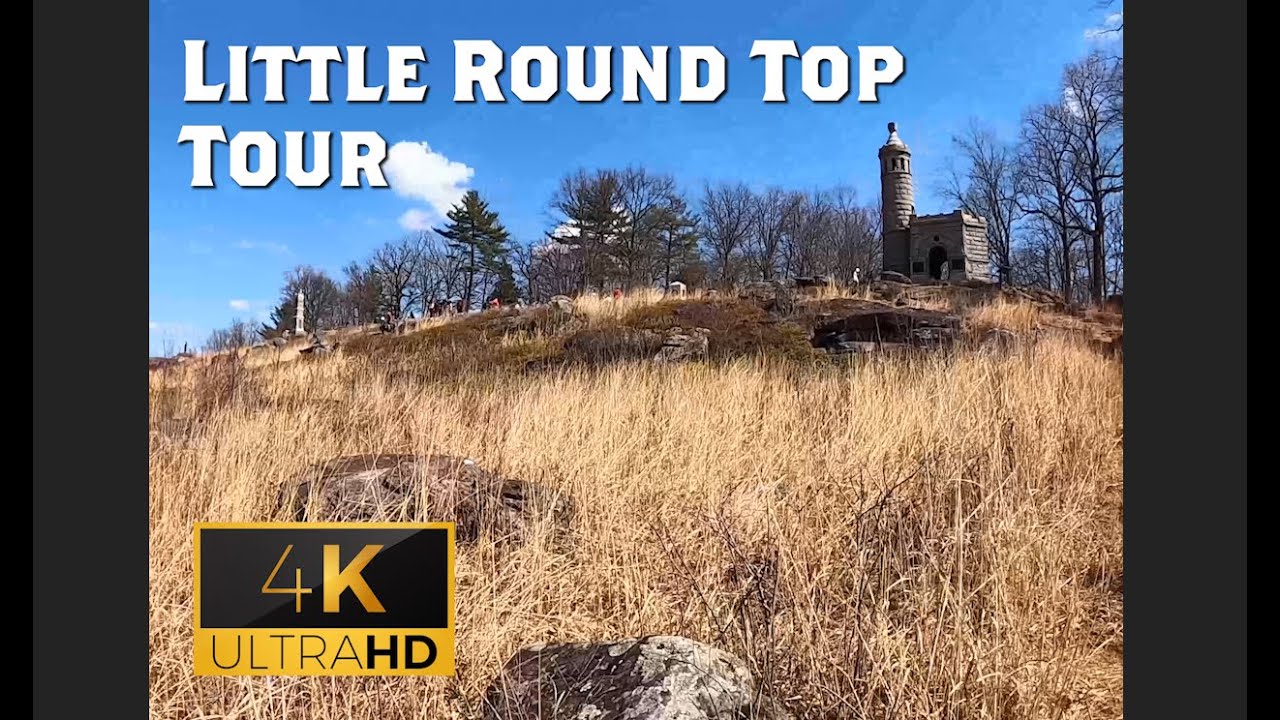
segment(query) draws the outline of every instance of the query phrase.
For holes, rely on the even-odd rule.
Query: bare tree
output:
[[[749,188],[743,183],[722,183],[705,185],[701,206],[701,224],[704,240],[710,253],[714,270],[723,286],[731,285],[737,278],[739,261],[751,232],[753,196]]]
[[[1064,75],[1064,106],[1067,116],[1066,130],[1073,159],[1076,178],[1074,197],[1083,208],[1076,226],[1088,235],[1090,260],[1090,292],[1093,302],[1102,303],[1106,284],[1106,242],[1108,198],[1123,191],[1123,77],[1121,63],[1095,53],[1067,67]]]
[[[237,350],[247,346],[252,342],[254,331],[250,324],[240,319],[234,319],[227,328],[214,330],[206,341],[204,349],[211,352]]]
[[[513,243],[511,250],[511,263],[517,282],[522,290],[522,296],[530,302],[539,302],[545,299],[537,296],[536,291],[537,279],[537,260],[533,250],[533,246],[523,243]]]
[[[1038,219],[1037,231],[1041,236],[1051,236],[1057,257],[1055,263],[1058,273],[1058,287],[1065,300],[1072,301],[1072,250],[1077,237],[1073,231],[1076,214],[1072,195],[1076,188],[1076,175],[1074,171],[1069,125],[1071,121],[1065,108],[1057,103],[1034,108],[1024,116],[1021,137],[1019,180],[1022,186],[1019,196],[1019,207],[1025,213]]]
[[[751,231],[747,255],[749,263],[762,280],[772,280],[778,272],[782,254],[784,237],[789,214],[794,206],[787,192],[780,188],[770,187],[764,191],[754,195],[751,210]]]
[[[381,310],[381,300],[383,296],[380,279],[370,263],[360,263],[352,262],[344,268],[343,305],[341,316],[346,324],[357,325],[375,322]]]
[[[388,243],[375,252],[370,262],[371,271],[376,275],[381,292],[380,305],[380,314],[386,315],[388,320],[395,320],[404,316],[420,299],[420,290],[416,278],[421,258],[421,245],[418,237],[408,237],[396,242]]]
[[[304,293],[305,321],[310,329],[321,329],[334,327],[344,323],[343,312],[344,300],[342,287],[322,270],[304,265],[287,272],[277,305],[273,308],[268,322],[262,325],[258,332],[264,338],[275,337],[294,327],[298,292]]]
[[[413,281],[412,295],[416,297],[425,316],[432,302],[447,300],[455,296],[465,297],[466,272],[469,260],[468,255],[452,251],[435,233],[421,232],[416,238],[416,259],[413,271]],[[483,277],[483,272],[478,275],[473,273],[472,277]]]
[[[1118,194],[1110,196],[1108,204],[1107,219],[1108,226],[1106,255],[1107,261],[1107,286],[1106,291],[1108,295],[1123,292],[1124,262],[1124,228],[1123,195]]]
[[[1031,216],[1027,222],[1022,240],[1013,250],[1011,256],[1011,281],[1017,285],[1036,287],[1051,291],[1055,290],[1061,277],[1058,267],[1059,262],[1058,239],[1057,229],[1042,216]]]
[[[975,120],[971,120],[964,132],[952,138],[952,143],[960,158],[960,166],[952,168],[945,190],[946,196],[966,212],[986,218],[988,222],[988,238],[991,261],[997,270],[1000,282],[1009,282],[1011,278],[1011,253],[1014,242],[1014,228],[1023,214],[1021,194],[1025,187],[1019,177],[1021,167],[1016,148],[1002,141],[989,129],[982,126]]]
[[[549,238],[540,243],[517,244],[513,246],[511,256],[513,271],[523,291],[524,296],[531,302],[544,302],[554,295],[569,295],[582,288],[582,254],[579,246],[574,241],[574,229],[564,226],[548,235],[555,235],[556,239]]]
[[[815,190],[809,193],[794,192],[790,194],[789,207],[784,225],[784,269],[789,276],[805,276],[820,273],[831,264],[828,243],[831,208],[831,197],[828,191]]]
[[[830,216],[827,225],[829,250],[827,264],[823,271],[846,283],[854,279],[856,269],[863,272],[880,264],[880,234],[878,205],[874,207],[860,204],[854,189],[841,187],[833,190],[829,193]]]
[[[671,176],[651,173],[640,167],[629,167],[616,174],[618,181],[618,205],[625,219],[620,227],[610,252],[623,287],[629,288],[652,284],[656,264],[661,253],[660,224],[677,196],[675,181]]]

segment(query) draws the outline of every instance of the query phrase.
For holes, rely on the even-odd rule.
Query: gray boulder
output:
[[[794,310],[794,296],[791,290],[782,283],[775,281],[762,281],[748,283],[739,289],[739,296],[757,305],[766,311],[782,315],[789,315]]]
[[[556,534],[567,531],[574,511],[570,498],[541,484],[497,476],[481,468],[473,460],[441,455],[388,454],[344,456],[311,466],[281,490],[281,508],[295,521],[355,522],[412,520],[454,522],[458,542],[474,541],[485,531],[498,540],[526,541],[540,520],[549,519]]]
[[[891,282],[903,284],[912,284],[912,280],[908,277],[900,273],[892,271],[883,271],[879,273],[878,279],[883,282]]]
[[[824,275],[814,275],[812,276],[802,276],[794,278],[794,283],[797,288],[820,288],[827,287],[833,284],[833,280],[830,276]]]
[[[786,720],[790,715],[764,694],[744,662],[732,655],[686,638],[670,636],[653,636],[612,642],[534,645],[520,650],[499,673],[485,694],[485,716],[487,720],[712,720]]]
[[[980,347],[991,352],[1000,353],[1010,352],[1019,346],[1020,342],[1017,334],[1004,328],[992,328],[983,335],[980,341]]]
[[[575,308],[573,300],[567,296],[563,295],[555,295],[547,303],[554,314],[569,316],[573,316]]]
[[[658,363],[670,363],[706,359],[709,346],[708,336],[710,331],[704,328],[695,328],[688,330],[678,327],[668,329],[664,337],[662,346],[652,360]]]

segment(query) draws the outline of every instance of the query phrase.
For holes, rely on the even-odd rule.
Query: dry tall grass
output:
[[[449,384],[412,382],[367,359],[344,356],[225,372],[221,380],[185,373],[154,376],[151,393],[153,429],[173,415],[197,419],[192,445],[152,438],[150,476],[151,718],[475,718],[482,689],[504,661],[522,644],[658,634],[685,634],[741,655],[799,718],[1111,718],[1121,716],[1122,590],[1122,369],[1066,336],[1052,336],[1006,355],[976,351],[867,360],[851,368],[806,368],[762,361],[663,368],[634,364],[553,374],[469,376]],[[458,549],[458,675],[452,679],[192,678],[191,527],[197,521],[272,520],[276,487],[307,463],[343,454],[380,451],[467,454],[491,469],[565,489],[578,507],[570,553],[542,543],[502,551],[488,542]],[[1001,325],[1025,321],[1002,310]]]

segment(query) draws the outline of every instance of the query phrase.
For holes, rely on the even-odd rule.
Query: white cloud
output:
[[[1076,117],[1081,117],[1083,114],[1083,109],[1078,96],[1074,88],[1070,87],[1066,87],[1063,92],[1063,106],[1068,113]]]
[[[416,208],[411,208],[400,216],[398,221],[401,227],[409,231],[421,231],[430,229],[432,225],[432,215],[426,211]]]
[[[149,321],[149,331],[153,332],[173,334],[179,335],[184,334],[190,334],[196,330],[190,325],[185,323],[157,321]]]
[[[280,243],[270,242],[259,242],[243,239],[234,244],[234,248],[245,250],[259,250],[278,255],[289,255],[291,252],[288,246]]]
[[[577,226],[566,223],[562,223],[552,230],[549,237],[541,243],[532,248],[533,254],[538,257],[544,257],[550,254],[565,254],[580,248],[579,244],[570,242],[573,238],[580,237],[580,230]]]
[[[551,237],[558,239],[563,239],[575,237],[579,237],[580,233],[580,228],[576,225],[568,223],[561,223],[554,228],[551,233]]]
[[[233,299],[229,301],[229,306],[232,310],[245,312],[250,310],[251,306],[251,302],[243,299]]]
[[[1083,34],[1086,41],[1097,43],[1108,43],[1122,40],[1123,11],[1109,14],[1103,19],[1102,26],[1086,29]]]
[[[461,162],[453,161],[441,154],[433,151],[426,142],[401,141],[390,147],[383,169],[393,190],[400,196],[425,203],[437,217],[443,217],[453,205],[463,197],[474,174],[474,169]]]

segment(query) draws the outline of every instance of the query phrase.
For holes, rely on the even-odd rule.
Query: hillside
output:
[[[980,285],[921,285],[875,282],[853,291],[831,288],[789,288],[779,283],[755,283],[736,295],[701,294],[670,299],[655,291],[636,292],[619,300],[591,295],[569,303],[480,311],[411,321],[392,333],[372,326],[339,328],[301,338],[265,342],[236,351],[175,358],[151,358],[151,369],[224,361],[233,353],[251,367],[322,356],[340,347],[348,354],[400,365],[407,363],[430,374],[598,365],[655,358],[671,334],[699,330],[708,338],[705,359],[724,361],[748,356],[817,361],[852,354],[988,344],[1016,334],[1035,339],[1049,333],[1077,337],[1108,353],[1119,351],[1123,320],[1118,311],[1068,312],[1052,294]]]
[[[491,681],[515,651],[532,644],[680,634],[741,657],[766,694],[794,718],[1085,718],[1122,716],[1123,494],[1122,315],[1106,312],[1070,312],[1029,291],[877,283],[854,292],[753,286],[740,296],[666,298],[645,294],[429,319],[401,335],[354,327],[325,335],[323,351],[307,340],[160,365],[150,380],[151,670],[152,717],[310,718],[482,718]],[[191,677],[191,523],[288,519],[296,508],[282,499],[309,468],[349,456],[470,458],[489,474],[553,492],[567,504],[521,521],[520,543],[509,542],[487,515],[472,526],[457,555],[458,673],[453,679],[220,679]],[[462,511],[427,498],[414,515],[434,519]]]

